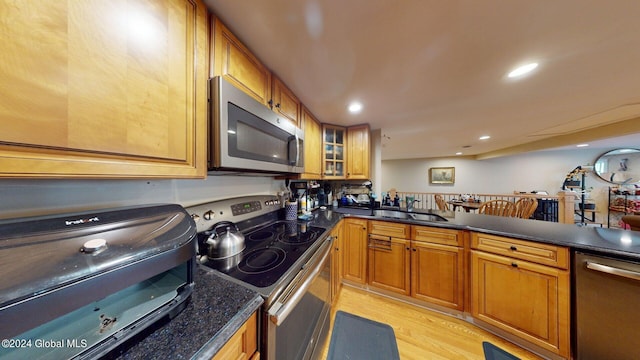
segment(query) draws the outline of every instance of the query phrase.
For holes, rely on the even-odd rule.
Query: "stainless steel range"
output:
[[[328,332],[330,305],[330,267],[329,260],[331,240],[327,229],[310,225],[303,221],[284,221],[284,211],[277,197],[264,195],[228,199],[186,208],[197,225],[200,264],[218,270],[226,277],[260,293],[265,300],[262,313],[261,336],[261,356],[268,360],[307,359],[319,357],[320,347]]]

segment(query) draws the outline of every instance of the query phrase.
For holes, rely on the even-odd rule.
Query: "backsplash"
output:
[[[210,176],[203,180],[56,180],[24,179],[0,179],[0,219],[40,215],[156,203],[176,203],[186,207],[205,202],[238,196],[261,194],[274,194],[283,189],[284,181],[266,177],[236,176]]]

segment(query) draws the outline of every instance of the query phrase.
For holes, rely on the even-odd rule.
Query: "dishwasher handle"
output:
[[[609,274],[626,278],[634,280],[640,281],[640,272],[637,272],[618,268],[593,262],[587,261],[586,264],[586,268],[592,270]]]

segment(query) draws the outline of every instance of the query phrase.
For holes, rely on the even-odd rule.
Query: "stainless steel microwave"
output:
[[[223,170],[274,173],[300,173],[304,171],[303,156],[304,132],[288,120],[280,116],[264,105],[243,92],[218,75],[210,80],[210,117],[211,115],[209,146],[209,170]]]

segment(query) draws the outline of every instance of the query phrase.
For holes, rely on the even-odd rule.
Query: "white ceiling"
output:
[[[479,155],[638,117],[640,113],[640,0],[540,0],[534,1],[512,0],[242,0],[205,0],[210,9],[279,77],[285,82],[320,121],[342,125],[369,123],[373,129],[382,129],[382,159],[398,159],[451,156],[460,151],[465,155]],[[612,137],[610,132],[602,132],[609,140],[604,147],[640,147],[640,136]],[[531,75],[515,80],[505,77],[513,67],[532,61],[540,63]],[[358,115],[350,115],[345,108],[352,99],[364,103],[364,110]],[[491,140],[477,140],[482,135],[491,135]],[[575,145],[565,138],[563,145]]]

